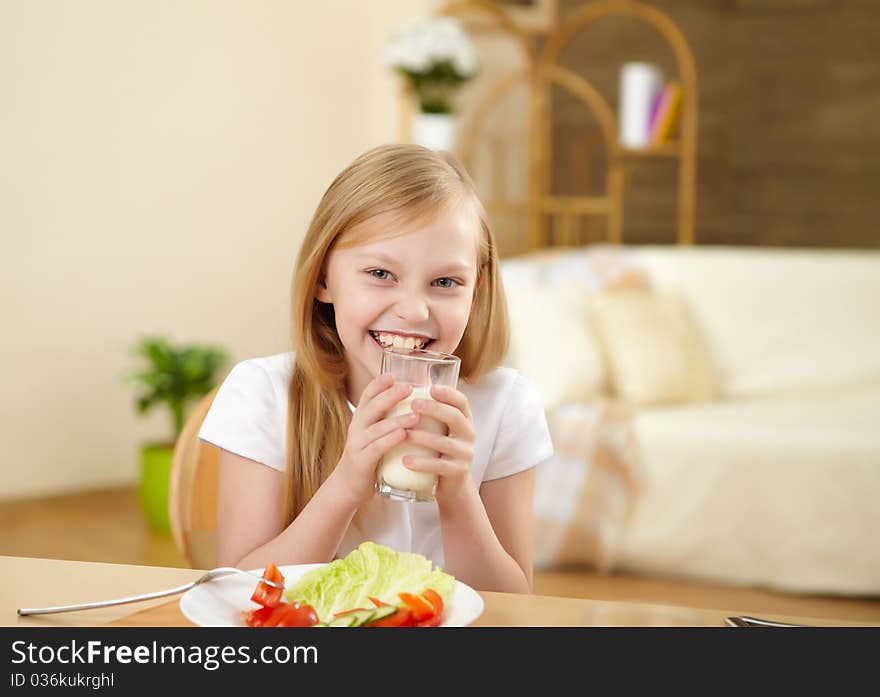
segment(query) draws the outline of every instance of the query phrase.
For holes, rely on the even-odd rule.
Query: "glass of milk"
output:
[[[461,360],[457,356],[436,352],[395,347],[383,350],[381,373],[392,373],[396,383],[403,382],[413,385],[413,392],[389,411],[386,417],[394,417],[412,412],[411,403],[413,399],[432,399],[429,388],[434,384],[444,385],[456,388]],[[410,470],[402,463],[405,455],[434,458],[439,455],[436,451],[405,441],[387,451],[377,467],[377,489],[379,494],[397,500],[427,502],[434,501],[437,483],[437,475]],[[422,415],[417,428],[446,436],[446,425],[434,418]]]

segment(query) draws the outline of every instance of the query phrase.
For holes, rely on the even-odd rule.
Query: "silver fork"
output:
[[[20,616],[60,613],[71,611],[94,609],[142,601],[164,597],[185,592],[197,586],[219,577],[235,573],[245,575],[272,587],[283,589],[284,586],[247,571],[232,567],[218,567],[207,572],[197,579],[181,586],[165,590],[111,600],[87,603],[39,608],[19,608],[16,613]]]
[[[781,628],[806,627],[807,625],[794,624],[770,621],[748,616],[740,616],[736,617],[729,617],[725,619],[727,626],[740,627],[774,627]]]

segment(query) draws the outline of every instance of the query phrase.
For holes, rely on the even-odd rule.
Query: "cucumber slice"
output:
[[[395,606],[390,605],[373,608],[353,611],[332,619],[326,626],[335,627],[357,627],[367,625],[373,622],[391,615],[395,613],[399,608]]]
[[[356,612],[352,612],[332,619],[327,625],[329,627],[347,627],[356,626],[357,617],[355,617],[360,611]]]
[[[349,613],[353,621],[349,626],[356,627],[366,624],[372,621],[374,617],[376,609],[368,609],[360,610]]]
[[[372,610],[373,616],[366,622],[363,624],[369,624],[387,617],[397,612],[399,608],[396,606],[389,605],[385,606],[380,606]]]

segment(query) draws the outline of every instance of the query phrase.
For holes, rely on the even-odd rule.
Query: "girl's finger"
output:
[[[412,443],[426,447],[450,458],[465,461],[469,461],[473,456],[473,450],[465,443],[458,439],[421,430],[414,429],[407,432],[407,440]]]
[[[385,373],[379,375],[375,378],[367,385],[362,394],[359,403],[361,403],[365,400],[368,401],[391,386],[394,382],[393,377],[390,373]]]
[[[406,431],[402,428],[397,428],[391,432],[375,440],[365,448],[362,452],[369,462],[375,465],[379,459],[390,449],[406,439]]]
[[[466,440],[473,440],[474,434],[471,420],[458,408],[442,402],[431,399],[414,399],[412,403],[413,412],[432,417],[446,424],[450,433]]]
[[[447,460],[436,458],[432,458],[405,456],[403,462],[406,467],[415,471],[429,472],[444,477],[458,476],[465,467],[462,463],[454,460]]]
[[[462,392],[449,386],[436,384],[431,386],[430,394],[436,400],[450,405],[460,410],[469,420],[472,416],[467,398]]]
[[[357,408],[355,415],[360,414],[359,418],[365,426],[369,426],[384,418],[387,413],[399,402],[408,396],[413,388],[409,383],[397,383],[367,400],[362,399]]]
[[[412,413],[408,413],[395,417],[382,419],[366,429],[363,434],[360,446],[365,447],[374,441],[399,428],[414,428],[418,423],[421,417],[417,414]]]

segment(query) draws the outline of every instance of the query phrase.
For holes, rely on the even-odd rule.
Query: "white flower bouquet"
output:
[[[479,60],[475,48],[458,21],[451,18],[431,18],[414,23],[393,36],[386,47],[385,60],[387,64],[405,76],[413,87],[422,113],[439,114],[453,114],[452,97],[456,89],[476,75],[479,68]]]

